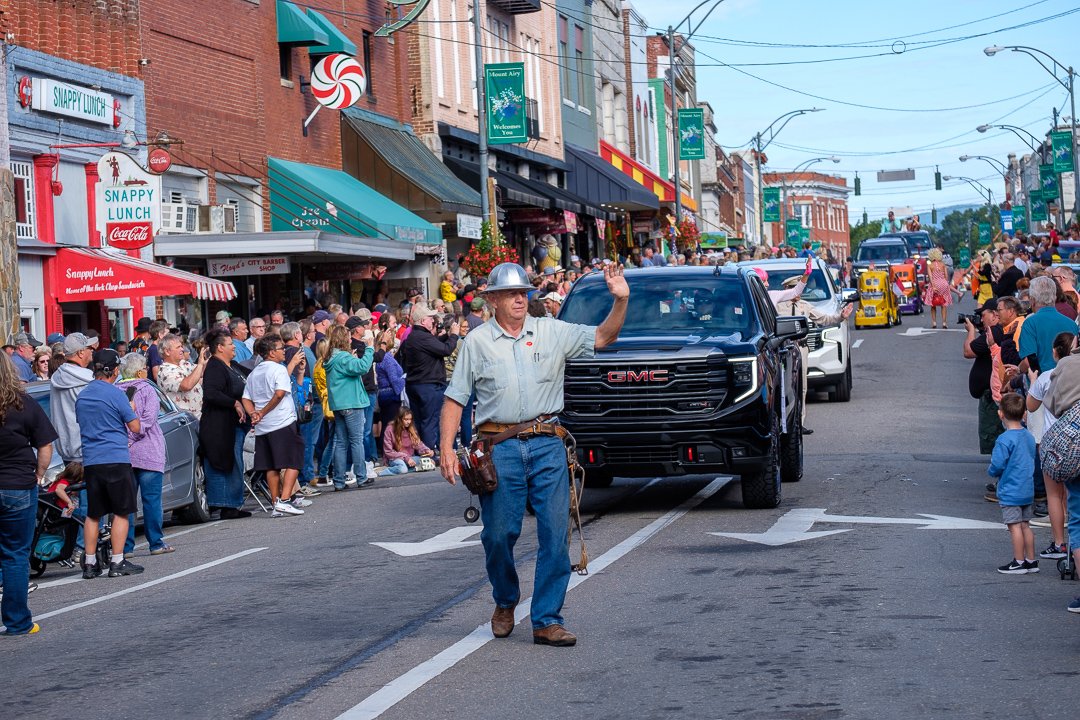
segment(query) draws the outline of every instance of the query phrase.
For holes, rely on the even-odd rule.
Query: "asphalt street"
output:
[[[320,497],[303,517],[273,520],[258,512],[253,519],[168,528],[176,553],[151,558],[143,545],[137,553],[144,575],[85,581],[52,565],[30,599],[41,633],[0,642],[7,691],[0,700],[0,718],[387,718],[734,718],[758,719],[1078,717],[1072,691],[1079,686],[1080,617],[1064,611],[1080,585],[1060,580],[1049,560],[1038,575],[1008,576],[994,572],[1011,554],[998,507],[982,500],[987,458],[978,454],[974,400],[968,397],[960,331],[917,332],[929,319],[906,317],[901,328],[856,331],[853,400],[833,405],[820,396],[808,408],[805,478],[786,486],[779,509],[743,510],[737,480],[724,477],[618,479],[611,488],[587,490],[584,510],[592,573],[573,578],[564,613],[580,643],[568,649],[533,646],[527,616],[508,639],[493,640],[486,626],[492,607],[475,526],[463,522],[468,495],[431,472],[378,481],[375,487]],[[525,598],[530,595],[534,533],[529,520],[518,547]],[[420,554],[416,544],[444,534],[441,551]],[[1049,530],[1035,528],[1039,548],[1049,543]]]

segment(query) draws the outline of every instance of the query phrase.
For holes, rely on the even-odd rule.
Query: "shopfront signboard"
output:
[[[96,209],[97,229],[105,245],[124,250],[136,250],[151,244],[161,225],[161,178],[144,170],[131,156],[121,152],[108,152],[98,162],[99,181],[96,188]]]
[[[254,276],[288,274],[291,268],[289,258],[285,256],[258,256],[254,257],[229,257],[208,259],[208,274],[215,277]]]
[[[478,216],[460,213],[457,213],[457,237],[462,238],[479,240],[482,236],[482,218]]]
[[[498,63],[484,65],[486,98],[487,102],[487,122],[488,142],[492,144],[505,144],[524,143],[528,141],[525,94],[525,80],[524,63]]]
[[[32,108],[39,111],[71,117],[86,121],[112,126],[117,115],[114,111],[115,101],[112,95],[89,88],[46,78],[32,78]]]
[[[679,160],[705,159],[705,138],[703,109],[697,108],[678,109],[677,116],[678,122]]]

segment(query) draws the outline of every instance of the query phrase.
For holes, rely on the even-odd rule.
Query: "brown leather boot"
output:
[[[514,611],[516,606],[505,608],[497,606],[491,618],[491,626],[492,632],[495,638],[504,638],[509,636],[512,632],[515,626]]]
[[[533,632],[534,643],[538,644],[562,647],[573,646],[576,644],[577,637],[569,632],[562,625],[554,624]]]

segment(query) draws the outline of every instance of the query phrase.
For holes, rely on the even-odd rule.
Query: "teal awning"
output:
[[[322,14],[309,8],[307,14],[310,20],[325,32],[329,39],[327,43],[310,48],[310,55],[321,55],[335,53],[341,53],[356,57],[357,51],[357,45]]]
[[[313,45],[324,46],[330,44],[330,38],[326,31],[307,16],[302,9],[290,2],[283,0],[278,0],[276,4],[278,37],[276,41],[280,44],[297,45]]]
[[[365,185],[343,171],[270,157],[269,162],[269,186],[271,210],[271,231],[311,229],[359,237],[392,239],[411,244],[440,244],[443,236],[438,228]]]

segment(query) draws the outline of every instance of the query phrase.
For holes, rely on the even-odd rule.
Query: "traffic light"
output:
[[[868,223],[868,214],[865,208],[862,214],[862,222],[864,225]]]
[[[931,222],[936,225],[937,223],[938,214],[935,205],[932,209]]]
[[[861,178],[856,174],[854,181],[854,196],[861,196]]]
[[[942,175],[936,168],[935,173],[935,190],[939,191],[942,190]]]

